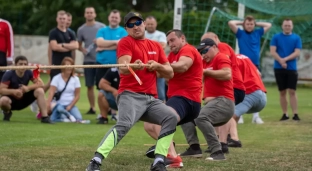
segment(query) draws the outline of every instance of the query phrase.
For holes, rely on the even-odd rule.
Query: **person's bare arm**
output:
[[[270,28],[271,28],[272,24],[268,22],[256,22],[256,26],[263,27],[264,31],[265,34]]]
[[[75,40],[74,40],[69,43],[63,43],[64,48],[71,50],[77,50],[79,47],[78,42]]]
[[[300,49],[296,48],[295,51],[288,56],[283,59],[286,61],[292,60],[298,57],[299,55],[300,57]]]
[[[9,95],[13,96],[15,91],[14,89],[10,89],[9,90],[8,85],[1,83],[0,86],[0,93],[2,96],[5,95]]]
[[[281,63],[282,58],[280,57],[276,51],[276,46],[270,46],[270,52],[274,59],[280,63]]]
[[[118,59],[118,64],[129,64],[131,60],[132,57],[128,55],[124,55],[119,58]],[[142,62],[141,60],[137,60],[134,63],[134,64],[138,64],[138,66],[134,67],[135,66],[130,67],[134,70],[140,70],[144,69],[144,66],[139,65],[143,63]],[[119,67],[119,71],[120,73],[125,75],[130,74],[130,72],[127,67]]]
[[[181,56],[179,59],[179,61],[175,63],[171,64],[171,66],[174,72],[180,73],[184,73],[185,72],[192,66],[193,62],[193,60],[189,57],[185,56]]]
[[[88,53],[87,52],[86,49],[82,46],[82,42],[80,40],[78,43],[79,46],[78,50],[82,52],[84,54]]]
[[[57,90],[55,86],[50,85],[48,99],[47,98],[47,103],[50,104],[52,102],[54,95],[56,91]]]
[[[51,40],[49,44],[49,45],[51,49],[51,50],[61,52],[69,52],[70,50],[61,46],[63,45],[60,43],[59,45],[56,40]]]
[[[75,88],[75,96],[71,103],[68,105],[70,109],[75,106],[75,105],[78,101],[80,98],[80,86],[79,88]]]
[[[111,83],[107,81],[108,80],[102,78],[100,81],[99,86],[99,88],[108,92],[111,92],[113,95],[116,91],[117,93],[117,89],[115,89],[115,88],[111,86]]]
[[[96,45],[99,47],[107,48],[109,47],[116,46],[118,43],[118,41],[114,40],[105,40],[101,37],[99,38],[97,38],[96,41]]]
[[[243,21],[237,20],[230,20],[228,23],[229,26],[233,33],[236,34],[238,29],[238,25],[242,25],[243,23]]]
[[[173,69],[170,64],[169,62],[163,63],[165,64],[160,64],[154,61],[148,61],[147,65],[148,63],[150,66],[146,67],[153,70],[155,70],[159,77],[167,79],[171,79],[174,75]],[[156,65],[155,67],[152,65]]]
[[[71,52],[71,56],[75,64],[76,54],[76,50],[72,50]]]
[[[203,71],[204,75],[207,76],[214,78],[218,80],[226,81],[231,79],[232,77],[232,72],[230,68],[223,68],[219,70],[208,70],[208,69]]]
[[[48,46],[48,59],[49,65],[52,65],[52,51],[50,43]]]
[[[112,45],[114,46],[106,47],[97,47],[96,49],[97,53],[98,51],[109,50],[116,50],[117,46],[118,45]]]

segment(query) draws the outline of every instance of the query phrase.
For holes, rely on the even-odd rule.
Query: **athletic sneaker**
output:
[[[85,114],[96,114],[96,111],[91,108],[90,108],[88,112]]]
[[[39,112],[36,116],[37,119],[40,120],[42,116],[41,112]]]
[[[4,115],[3,121],[10,121],[10,119],[12,115],[12,111],[8,111],[8,112],[3,111],[3,115]]]
[[[238,148],[242,147],[241,141],[239,139],[238,141],[231,139],[232,140],[228,141],[228,147],[233,147],[237,148],[238,146]]]
[[[34,101],[30,106],[31,111],[35,113],[37,113],[39,110],[38,106],[37,101]]]
[[[42,117],[41,119],[41,123],[47,123],[52,124],[53,123],[50,119],[49,117]]]
[[[74,116],[70,115],[69,114],[68,119],[72,122],[76,122],[76,118]]]
[[[262,119],[259,117],[255,117],[254,119],[253,117],[252,123],[261,124],[263,124],[264,123]]]
[[[221,142],[221,149],[224,154],[228,154],[229,152],[228,148],[228,144],[226,143]]]
[[[118,122],[117,121],[117,115],[116,114],[112,114],[111,116],[111,120]]]
[[[240,119],[238,120],[238,124],[243,124],[244,123],[243,116],[240,116]]]
[[[281,117],[280,121],[285,121],[289,119],[289,118],[290,117],[285,114],[283,114],[282,119]]]
[[[146,152],[146,156],[149,158],[155,158],[155,153],[154,155],[155,151],[156,145],[153,145],[153,146],[149,148]],[[174,148],[175,146],[175,142],[173,142]]]
[[[86,171],[100,171],[100,166],[102,165],[94,160],[91,160],[89,164],[86,169]]]
[[[106,118],[101,117],[100,119],[99,117],[99,122],[98,120],[97,124],[108,124],[108,119]]]
[[[295,121],[300,121],[300,119],[298,115],[299,114],[294,114],[293,118],[291,118]]]
[[[197,150],[195,150],[189,147],[189,148],[186,149],[186,151],[180,154],[179,155],[183,157],[190,157],[201,158],[202,156],[202,151],[201,149]]]
[[[166,166],[166,167],[171,168],[181,168],[183,167],[183,163],[181,158],[180,156],[174,157],[173,157],[168,154],[164,161]]]
[[[216,161],[221,160],[226,160],[226,159],[222,151],[220,150],[218,151],[217,151],[211,154],[210,157],[207,157],[206,160]]]
[[[158,161],[153,167],[153,163],[151,166],[150,171],[167,171],[166,167],[164,162]]]

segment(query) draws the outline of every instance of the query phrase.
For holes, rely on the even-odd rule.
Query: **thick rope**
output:
[[[128,66],[132,67],[139,66],[140,64],[104,64],[102,65],[58,65],[40,66],[10,66],[0,67],[0,70],[14,70],[31,69],[62,69],[79,68],[106,68],[123,67],[128,67]],[[150,66],[147,64],[142,64],[140,65],[143,66]]]

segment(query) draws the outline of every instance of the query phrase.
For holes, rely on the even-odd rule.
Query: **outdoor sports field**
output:
[[[235,149],[231,148],[226,161],[204,161],[205,157],[200,159],[186,158],[183,159],[184,166],[183,170],[190,171],[199,171],[240,170],[244,171],[251,170],[262,170],[269,171],[273,170],[292,171],[297,171],[312,170],[312,88],[298,88],[298,103],[300,122],[295,122],[291,120],[284,122],[279,121],[282,114],[279,105],[279,98],[276,86],[267,86],[268,103],[266,107],[260,114],[265,123],[262,125],[256,125],[251,123],[251,119],[252,115],[244,115],[244,121],[246,122],[238,127],[240,139],[243,144],[243,148]],[[96,115],[86,115],[89,106],[86,94],[86,88],[83,86],[81,90],[81,96],[77,105],[83,115],[83,118],[91,120],[91,124],[58,123],[53,125],[41,124],[39,120],[36,120],[35,113],[32,113],[29,108],[19,112],[14,111],[10,123],[3,122],[1,117],[0,126],[0,170],[25,171],[62,170],[66,171],[71,170],[80,171],[85,170],[87,165],[103,136],[114,123],[112,120],[108,125],[96,125]],[[149,148],[143,144],[151,144],[155,142],[147,135],[143,129],[143,123],[139,121],[102,164],[102,170],[117,171],[144,171],[148,170],[152,161],[144,156],[145,151]],[[180,127],[178,127],[174,139],[177,144],[185,144],[186,142]],[[177,147],[177,152],[182,152],[188,147]],[[201,143],[205,143],[202,134],[199,132]],[[42,74],[41,78],[46,82],[48,77]],[[208,146],[201,146],[204,151]],[[81,77],[81,84],[84,85],[84,81]]]

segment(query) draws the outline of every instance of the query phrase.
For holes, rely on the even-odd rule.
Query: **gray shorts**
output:
[[[107,101],[109,105],[109,107],[115,110],[119,110],[118,109],[117,105],[116,100],[113,94],[104,90],[100,90],[99,92],[103,94]]]
[[[234,108],[235,104],[234,101],[231,100],[222,96],[220,96],[210,101],[206,104],[202,108],[198,117],[198,118],[194,120],[202,119],[207,120],[215,127],[223,125],[227,123],[232,117],[234,113]]]
[[[250,94],[246,94],[244,99],[243,102],[242,102],[235,106],[235,115],[238,117],[246,113],[252,113],[259,112],[266,106],[267,100],[266,93],[260,90],[258,90]]]

